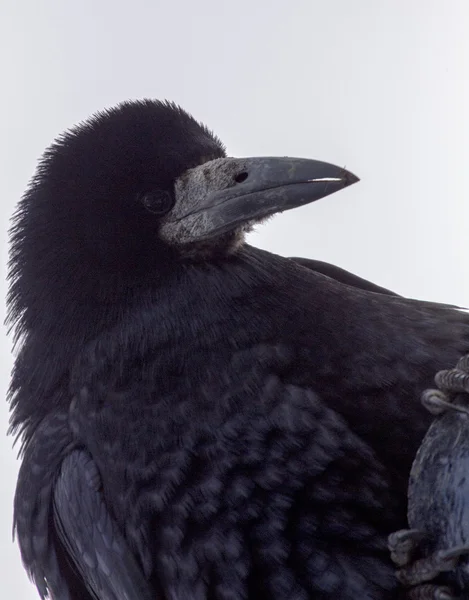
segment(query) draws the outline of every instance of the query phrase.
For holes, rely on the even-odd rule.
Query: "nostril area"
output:
[[[236,183],[241,183],[245,181],[248,177],[248,172],[244,171],[235,176],[234,179]]]

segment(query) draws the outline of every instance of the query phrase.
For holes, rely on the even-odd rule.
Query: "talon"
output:
[[[469,392],[469,375],[457,368],[454,369],[444,370],[438,372],[435,377],[435,383],[439,389],[449,391],[454,393],[463,392]]]
[[[435,591],[433,596],[434,600],[458,600],[460,596],[455,596],[451,591],[449,588],[439,588]]]
[[[434,592],[433,596],[434,600],[458,600],[458,596],[454,595],[449,588],[439,588]]]
[[[455,369],[469,374],[469,354],[467,354],[462,357],[458,361]]]
[[[407,529],[394,532],[388,536],[388,547],[390,551],[393,562],[398,566],[403,566],[409,563],[413,552],[417,548],[420,543],[426,536],[426,534],[416,529]]]
[[[428,389],[421,394],[421,402],[426,409],[432,414],[436,416],[440,415],[448,410],[453,410],[467,414],[469,414],[469,410],[465,407],[450,401],[445,393],[440,390]]]
[[[457,565],[461,557],[465,554],[469,554],[469,546],[460,546],[447,550],[441,550],[435,553],[435,564],[441,565],[440,571],[445,571],[454,569]]]
[[[410,589],[406,596],[411,600],[459,600],[459,597],[454,595],[451,589],[445,586],[440,586],[432,584],[423,584]]]
[[[452,403],[448,400],[448,396],[443,392],[439,390],[431,389],[427,389],[422,393],[421,398],[421,402],[426,409],[433,415],[439,415],[449,409],[453,409],[454,407]]]
[[[469,553],[469,547],[465,546],[461,546],[447,550],[441,550],[428,557],[420,559],[405,567],[396,572],[396,576],[402,584],[408,586],[417,585],[432,580],[443,572],[450,571],[456,568],[461,556]]]

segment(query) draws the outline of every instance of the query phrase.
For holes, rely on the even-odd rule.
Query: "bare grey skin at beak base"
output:
[[[212,160],[185,172],[175,183],[175,205],[162,224],[160,233],[168,242],[189,243],[210,239],[224,234],[250,222],[258,222],[276,213],[292,209],[315,201],[359,181],[358,177],[343,168],[321,161],[299,158],[256,157],[252,158],[223,158]]]

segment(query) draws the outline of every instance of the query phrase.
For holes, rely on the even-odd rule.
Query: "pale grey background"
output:
[[[284,155],[314,157],[346,166],[362,178],[362,183],[318,203],[276,218],[251,237],[251,242],[285,255],[299,254],[330,261],[408,296],[469,305],[469,276],[467,266],[469,124],[467,116],[469,75],[469,5],[466,0],[253,0],[142,1],[96,0],[67,1],[39,0],[2,0],[0,11],[1,75],[0,113],[1,217],[5,231],[9,214],[32,173],[39,154],[58,132],[101,108],[125,99],[145,96],[174,99],[220,134],[232,155]],[[10,544],[11,506],[17,467],[9,438],[1,434],[2,483],[0,499],[0,554],[1,598],[33,600],[36,596],[21,568],[16,548]],[[11,365],[10,344],[4,338],[1,344],[0,380],[4,397]],[[0,402],[1,432],[7,428],[7,406]],[[2,264],[6,259],[6,234],[2,235]]]

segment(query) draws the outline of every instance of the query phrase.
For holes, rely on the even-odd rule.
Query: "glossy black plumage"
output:
[[[139,200],[150,191],[162,190],[175,195],[174,212],[185,192],[186,171],[202,163],[202,178],[218,170],[225,151],[217,139],[174,105],[149,102],[124,105],[67,134],[48,152],[19,207],[12,234],[10,313],[23,343],[12,378],[12,425],[22,433],[25,446],[15,501],[15,522],[23,558],[43,597],[49,590],[57,600],[141,598],[239,599],[336,598],[390,598],[397,587],[386,544],[387,534],[406,525],[406,485],[412,459],[430,420],[418,397],[439,369],[451,366],[469,347],[469,315],[452,308],[400,298],[347,277],[344,284],[303,265],[243,244],[243,225],[199,242],[196,228],[186,230],[191,242],[177,242],[177,223],[149,213]],[[229,163],[220,180],[228,189],[241,176],[238,162]],[[87,485],[76,486],[80,477],[90,477]]]
[[[291,257],[295,262],[314,271],[325,275],[337,281],[356,288],[373,292],[396,296],[399,296],[396,293],[377,285],[334,265],[322,261],[300,257]]]

